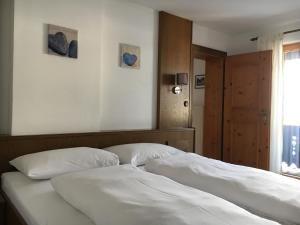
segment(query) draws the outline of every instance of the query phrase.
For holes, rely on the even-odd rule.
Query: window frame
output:
[[[300,42],[296,42],[296,43],[287,44],[283,45],[283,53],[286,53],[295,51],[300,50]]]

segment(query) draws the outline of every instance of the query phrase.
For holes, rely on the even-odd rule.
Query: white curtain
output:
[[[257,47],[259,51],[268,50],[273,50],[273,57],[272,92],[271,115],[270,152],[270,171],[278,173],[282,172],[281,171],[282,156],[283,142],[283,62],[284,64],[283,55],[283,34],[278,34],[274,35],[267,35],[263,36],[258,39]]]

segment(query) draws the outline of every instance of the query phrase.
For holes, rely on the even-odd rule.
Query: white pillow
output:
[[[79,147],[77,148],[71,148],[54,150],[48,151],[25,155],[17,158],[11,161],[10,160],[10,164],[27,176],[33,179],[49,179],[59,175],[71,172],[79,171],[87,169],[119,165],[119,160],[118,156],[112,153],[102,150],[93,148],[83,147]]]
[[[129,144],[112,146],[104,149],[111,152],[112,152],[119,156],[120,162],[122,164],[131,164],[135,166],[139,166],[144,165],[146,161],[150,159],[154,159],[166,157],[173,155],[183,154],[184,152],[173,147],[165,145],[160,144],[148,143],[137,143],[135,144]]]

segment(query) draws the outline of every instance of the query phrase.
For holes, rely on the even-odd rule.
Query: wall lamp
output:
[[[182,86],[187,85],[188,85],[188,73],[177,73],[175,76],[175,81],[175,85],[172,89],[172,92],[175,94],[180,94],[182,91]]]

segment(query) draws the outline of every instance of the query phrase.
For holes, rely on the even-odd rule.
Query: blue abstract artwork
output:
[[[120,61],[120,66],[126,68],[139,69],[140,67],[140,47],[126,44],[120,44],[120,57],[121,63]]]
[[[48,53],[54,55],[55,55],[72,58],[78,58],[78,32],[75,30],[67,28],[49,24],[48,27]]]
[[[128,66],[132,66],[136,63],[137,59],[137,56],[135,54],[131,54],[126,52],[126,53],[123,54],[123,59],[124,63]]]

